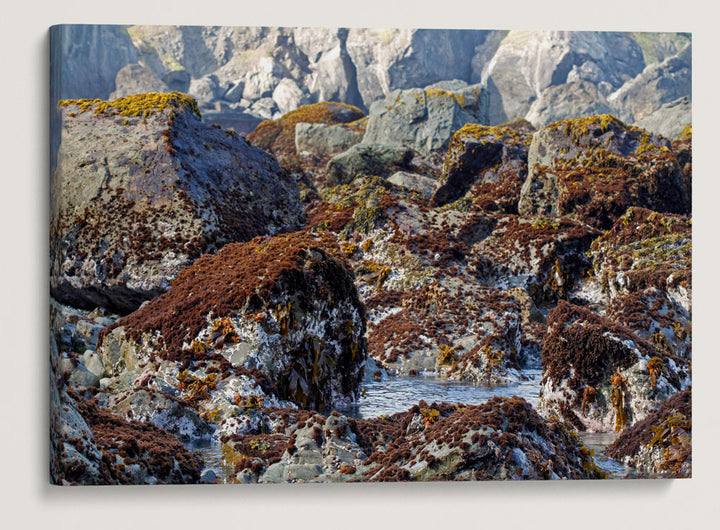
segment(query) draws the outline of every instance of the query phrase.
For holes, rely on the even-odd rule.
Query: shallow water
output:
[[[495,396],[509,397],[516,396],[522,397],[535,407],[537,404],[542,373],[540,369],[522,371],[528,380],[512,385],[491,387],[446,380],[433,375],[401,376],[385,378],[381,381],[366,382],[364,396],[360,397],[357,403],[348,408],[337,410],[345,415],[361,419],[365,419],[407,411],[422,399],[429,404],[434,402],[461,403],[465,405],[483,404]]]
[[[411,376],[387,377],[380,381],[366,382],[364,395],[353,406],[337,411],[348,416],[360,419],[367,419],[406,411],[423,399],[429,404],[434,402],[461,403],[465,405],[483,404],[495,396],[507,397],[516,396],[522,397],[534,407],[537,407],[542,373],[538,368],[522,371],[528,379],[513,385],[488,387],[446,380],[430,374]],[[616,437],[616,433],[580,433],[581,438],[586,446],[595,451],[595,462],[604,471],[608,472],[611,478],[626,478],[634,476],[630,469],[601,453]],[[201,445],[186,445],[187,449],[196,450],[204,458],[206,468],[212,469],[218,477],[220,482],[224,482],[231,471],[224,468],[219,446],[211,441]]]

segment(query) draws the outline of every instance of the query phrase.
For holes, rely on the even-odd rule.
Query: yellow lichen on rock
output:
[[[110,101],[98,99],[70,99],[60,100],[58,104],[61,107],[78,106],[80,113],[93,109],[94,114],[112,116],[122,116],[147,117],[166,109],[177,109],[187,105],[198,117],[202,117],[196,101],[190,96],[180,92],[154,93],[138,94],[129,96]]]

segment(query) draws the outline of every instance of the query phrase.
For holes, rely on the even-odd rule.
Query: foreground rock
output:
[[[529,174],[522,188],[518,209],[521,214],[568,215],[599,228],[607,229],[631,206],[639,206],[661,212],[689,213],[691,206],[688,184],[668,141],[642,130],[624,124],[609,114],[553,123],[534,134],[528,155]]]
[[[522,398],[495,398],[483,405],[469,406],[421,402],[409,411],[381,419],[353,420],[334,412],[328,417],[304,411],[273,411],[273,432],[263,435],[229,437],[224,439],[223,454],[232,471],[234,482],[340,482],[383,481],[480,480],[586,478],[602,478],[603,474],[594,464],[587,449],[559,423],[546,423]]]
[[[296,183],[281,170],[274,159],[233,133],[202,124],[193,99],[178,93],[137,95],[109,102],[82,100],[62,101],[64,128],[57,170],[54,176],[51,222],[51,292],[56,299],[83,308],[102,306],[121,312],[133,311],[144,301],[166,291],[179,271],[203,253],[214,251],[230,241],[246,241],[256,236],[297,229],[304,219]]]
[[[669,398],[656,412],[626,430],[604,451],[607,455],[636,469],[641,473],[653,476],[664,476],[690,478],[692,473],[692,409],[691,404],[692,390],[689,388]]]
[[[325,408],[344,405],[357,398],[366,354],[364,309],[358,298],[351,274],[333,246],[333,239],[304,233],[295,233],[271,238],[257,238],[248,243],[227,245],[214,256],[204,256],[179,274],[170,291],[109,327],[100,338],[98,352],[108,372],[116,376],[128,371],[137,375],[145,371],[152,374],[164,360],[176,362],[175,386],[213,390],[219,373],[232,372],[227,366],[261,371],[276,387],[280,398],[290,400],[304,407]],[[210,369],[210,360],[221,364]],[[202,368],[202,373],[187,372]]]
[[[613,322],[587,309],[561,301],[548,315],[548,330],[542,345],[543,382],[540,391],[538,410],[544,417],[561,419],[579,430],[598,432],[618,431],[641,420],[651,413],[672,395],[689,386],[689,365],[685,360],[654,347],[631,332],[627,327]]]

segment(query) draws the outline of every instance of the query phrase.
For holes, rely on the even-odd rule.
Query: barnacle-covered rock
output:
[[[546,423],[522,397],[504,398],[496,397],[484,404],[464,406],[444,403],[429,405],[422,401],[408,412],[396,414],[387,419],[359,420],[356,428],[362,435],[360,444],[369,446],[366,451],[372,453],[363,463],[363,477],[369,481],[428,480],[499,480],[514,479],[603,478],[603,474],[592,461],[591,452],[580,443],[577,437],[559,423]]]
[[[468,262],[469,266],[485,284],[502,289],[521,287],[527,291],[536,305],[540,306],[567,298],[573,286],[591,264],[585,253],[600,232],[590,226],[564,217],[503,215],[474,216],[462,229],[462,233],[472,235]]]
[[[625,324],[641,337],[660,347],[683,357],[689,357],[691,348],[692,292],[692,228],[690,219],[685,216],[664,214],[640,208],[630,208],[603,236],[594,241],[589,253],[593,260],[593,275],[585,279],[581,290],[596,293],[595,298],[609,302],[607,313],[608,318]]]
[[[488,123],[487,111],[488,103],[486,89],[478,85],[468,86],[464,83],[440,83],[426,87],[391,91],[386,98],[373,103],[370,110],[363,143],[408,147],[426,156],[434,151],[446,149],[452,135],[467,123]]]
[[[366,354],[364,309],[358,298],[352,275],[347,268],[332,237],[299,232],[270,238],[261,237],[244,244],[228,244],[215,255],[205,255],[180,273],[169,291],[114,324],[101,335],[98,351],[109,373],[116,375],[128,369],[137,369],[162,360],[181,361],[188,370],[213,358],[221,363],[213,370],[226,371],[220,359],[237,367],[259,370],[275,385],[280,398],[291,400],[304,407],[325,408],[341,405],[356,398]]]
[[[420,402],[408,411],[381,418],[355,420],[334,412],[327,417],[313,412],[282,409],[269,411],[272,426],[267,433],[223,437],[222,455],[232,482],[335,482],[528,479],[601,478],[605,475],[592,461],[592,452],[583,446],[576,435],[559,423],[547,423],[522,398],[494,398],[484,405],[470,405]]]
[[[464,196],[476,182],[473,192],[474,197],[482,198],[488,209],[492,209],[490,202],[498,209],[516,213],[520,189],[527,175],[527,155],[532,135],[509,126],[492,127],[475,124],[467,124],[452,135],[444,164],[443,174],[440,180],[441,186],[433,195],[433,205],[443,205],[454,201]]]
[[[203,253],[214,251],[227,243],[299,228],[304,219],[296,183],[282,171],[275,160],[234,133],[202,124],[194,99],[179,93],[150,93],[110,101],[90,100],[65,100],[60,103],[63,113],[63,134],[52,191],[51,234],[51,293],[62,302],[85,308],[101,306],[124,312],[133,311],[143,302],[167,290],[176,274]]]
[[[692,389],[689,388],[672,396],[656,411],[641,421],[622,432],[615,442],[606,448],[605,453],[611,457],[637,469],[641,473],[653,476],[690,477],[692,472]]]
[[[688,213],[691,207],[689,191],[680,166],[669,141],[637,128],[626,125],[611,115],[601,115],[587,118],[573,119],[553,123],[537,132],[533,137],[528,156],[529,174],[522,187],[518,210],[523,215],[569,215],[599,228],[607,229],[631,206],[639,206],[662,212],[677,213]]]
[[[543,380],[540,391],[538,411],[546,417],[562,420],[577,429],[598,432],[618,431],[642,419],[659,407],[670,396],[685,388],[689,383],[689,364],[684,360],[659,349],[639,337],[626,327],[601,316],[583,307],[560,301],[548,316],[548,330],[542,345]]]

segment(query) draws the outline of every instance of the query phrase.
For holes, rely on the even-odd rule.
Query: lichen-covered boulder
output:
[[[598,432],[620,431],[625,427],[641,420],[660,406],[667,398],[685,388],[689,383],[690,375],[687,361],[654,347],[621,324],[615,323],[583,307],[560,301],[548,316],[548,329],[542,345],[543,380],[540,391],[538,410],[543,416],[564,421],[576,429]]]
[[[672,396],[657,410],[641,421],[623,431],[617,439],[605,449],[605,454],[634,468],[643,475],[679,478],[689,478],[692,474],[692,389],[689,388]]]
[[[361,143],[351,147],[347,150],[332,157],[327,164],[326,169],[325,185],[332,186],[349,183],[358,176],[365,175],[387,177],[400,170],[411,168],[411,162],[414,156],[412,149],[387,145]]]
[[[343,103],[322,101],[318,103],[302,106],[295,110],[284,115],[279,120],[267,120],[259,124],[255,130],[246,136],[248,141],[272,154],[279,159],[287,158],[296,159],[298,154],[295,143],[296,125],[300,123],[333,125],[340,124],[350,124],[365,117],[364,112],[358,108]]]
[[[527,175],[527,156],[532,134],[507,126],[492,127],[475,124],[467,124],[453,134],[444,163],[443,173],[440,179],[441,186],[433,195],[433,204],[440,206],[454,201],[462,197],[478,182],[472,196],[482,198],[483,202],[493,203],[497,209],[516,210],[520,189]]]
[[[274,159],[233,133],[202,124],[194,99],[179,93],[150,93],[110,101],[90,100],[63,100],[63,137],[52,185],[51,238],[51,293],[64,303],[87,308],[102,306],[121,312],[133,311],[143,302],[167,290],[176,274],[200,255],[217,249],[226,243],[299,228],[304,219],[296,183],[279,167]]]
[[[234,366],[261,371],[276,386],[279,397],[309,408],[327,408],[344,404],[357,398],[366,354],[364,308],[358,299],[352,276],[331,237],[299,232],[270,238],[261,237],[244,244],[228,244],[215,255],[205,255],[180,273],[169,291],[114,324],[101,335],[98,351],[108,372],[116,375],[126,370],[136,370],[161,360],[181,361],[190,369],[209,358],[223,358]],[[209,373],[197,386],[207,386]]]
[[[599,228],[607,229],[631,206],[639,206],[662,212],[689,213],[691,206],[689,190],[669,141],[642,130],[626,125],[610,114],[586,118],[574,119],[552,123],[535,134],[528,153],[528,176],[522,187],[518,209],[521,214],[569,215]]]
[[[394,90],[385,99],[375,102],[370,108],[369,115],[363,143],[399,146],[410,148],[426,156],[434,151],[446,149],[452,135],[466,123],[487,123],[487,98],[485,90],[479,85],[468,86],[463,82],[461,86],[448,86],[442,85],[406,90]]]

